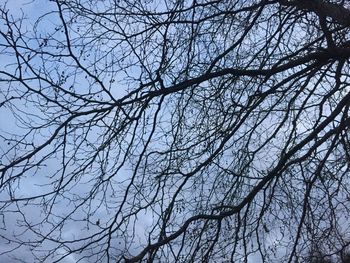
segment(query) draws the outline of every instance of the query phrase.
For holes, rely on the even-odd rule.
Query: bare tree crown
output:
[[[345,256],[349,243],[350,209],[349,168],[350,163],[349,108],[350,9],[348,1],[334,0],[189,0],[107,0],[33,1],[16,8],[13,0],[0,4],[0,156],[0,245],[0,259],[25,261],[30,258],[37,262],[181,262],[308,262],[316,244],[323,254],[333,260]]]

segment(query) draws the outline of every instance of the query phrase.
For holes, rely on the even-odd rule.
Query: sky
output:
[[[25,20],[22,27],[27,29],[30,32],[38,18],[44,14],[53,10],[56,10],[56,7],[52,1],[40,0],[7,0],[5,6],[5,7],[14,18],[25,17]],[[4,133],[22,133],[19,124],[13,116],[9,108],[4,107],[0,107],[0,130]],[[24,262],[28,263],[37,261],[32,256],[27,247],[22,247],[14,253],[0,255],[0,262],[14,263],[15,262]],[[27,188],[22,186],[21,192],[25,195],[30,196],[34,194],[38,194],[45,191],[42,187],[37,186],[45,182],[45,178],[37,175],[30,178],[27,184]],[[14,233],[18,233],[18,227],[16,223],[18,217],[18,213],[6,213],[6,228],[1,224],[0,234],[3,235],[13,237]],[[80,236],[80,227],[78,224],[71,224],[66,232],[63,233],[63,236]],[[40,217],[41,209],[36,209],[32,207],[26,211],[26,216],[34,221]],[[42,172],[50,174],[50,171],[55,171],[56,162],[51,161]],[[0,68],[10,64],[13,57],[8,57],[4,60],[4,56],[1,56],[0,63]],[[5,152],[12,145],[8,145],[4,140],[0,140],[0,151]],[[72,254],[61,261],[63,263],[73,263],[77,262],[74,255]],[[0,253],[12,246],[4,242],[6,241],[0,239]],[[51,26],[56,22],[52,19],[41,24],[42,27]],[[63,213],[66,209],[65,204],[59,205],[55,208]],[[35,112],[35,109],[27,107],[23,105],[18,105],[20,109],[23,106],[25,110]],[[6,89],[6,83],[0,83],[0,89]],[[32,234],[27,232],[23,237],[33,238]],[[0,196],[0,200],[5,197],[7,199],[9,197],[2,193]],[[2,93],[0,93],[0,103],[4,100]],[[0,3],[0,7],[4,9],[4,3]],[[11,158],[9,154],[5,158]],[[4,30],[3,29],[0,24],[0,30]],[[81,260],[82,263],[86,262],[85,260]],[[4,39],[0,39],[0,45],[2,40]]]
[[[21,0],[9,0],[5,6],[14,17],[21,17],[22,13],[26,19],[22,27],[28,30],[29,35],[35,23],[39,17],[53,10],[56,10],[56,6],[50,1],[39,0],[35,1]],[[19,195],[29,196],[46,192],[46,188],[39,186],[50,181],[44,177],[46,174],[50,174],[56,171],[57,163],[55,163],[60,159],[48,161],[46,166],[35,172],[32,177],[22,180],[22,188],[18,191]],[[16,133],[24,133],[19,127],[19,123],[16,122],[8,108],[0,107],[1,129],[2,132]],[[86,230],[82,230],[81,222],[72,222],[64,228],[62,235],[65,238],[85,236],[90,231]],[[10,236],[18,232],[17,224],[18,213],[6,214],[6,229],[2,229],[4,235]],[[150,227],[153,223],[153,218],[151,213],[146,214],[142,217],[141,215],[138,222],[135,226],[135,232],[140,234],[140,240],[149,225]],[[23,247],[14,254],[0,256],[0,260],[6,260],[6,262],[12,263],[11,258],[14,256],[22,259],[26,262],[32,261],[28,248]],[[39,31],[43,32],[50,31],[59,21],[56,15],[51,15],[43,19],[39,26]],[[36,210],[31,207],[25,210],[27,218],[34,222],[42,217],[42,212],[40,208]],[[18,100],[17,104],[18,108],[31,113],[35,113],[37,111],[32,104],[24,105],[22,101]],[[266,238],[266,245],[274,245],[279,235],[271,231]],[[105,222],[104,211],[98,210],[92,217],[92,221],[101,221],[101,225]],[[64,201],[55,205],[55,212],[64,214],[68,204]],[[0,60],[0,66],[6,67],[16,57],[7,57],[4,59]],[[0,151],[5,152],[12,144],[8,145],[7,141],[0,140]],[[76,262],[75,254],[71,254],[62,261],[64,263],[71,263]],[[76,80],[83,88],[88,84],[83,78]],[[122,88],[113,94],[118,97],[126,93]],[[126,175],[121,175],[120,183],[131,171],[121,170]],[[23,237],[33,238],[30,232],[26,232]],[[84,193],[84,188],[77,192],[76,188],[74,194],[80,194]],[[0,202],[2,198],[8,198],[7,194],[1,193]],[[6,83],[0,83],[0,88],[6,88]],[[40,144],[40,138],[36,138],[35,144]],[[50,131],[47,129],[45,136],[50,136]],[[130,249],[136,253],[140,248]],[[49,248],[49,243],[43,244],[43,250],[47,245]],[[5,157],[11,159],[11,152]],[[251,255],[253,263],[255,255]],[[99,201],[95,200],[94,207]],[[0,101],[4,96],[1,94]],[[94,138],[94,135],[92,135],[91,142]],[[1,246],[7,248],[6,244]],[[17,262],[14,258],[12,262]],[[91,231],[95,230],[92,226]],[[82,263],[88,262],[83,260]],[[73,171],[74,167],[70,167]],[[64,248],[61,252],[64,253]],[[0,30],[3,30],[1,26]],[[139,73],[134,71],[133,73]]]
[[[0,7],[8,10],[10,15],[15,19],[23,16],[25,18],[21,28],[29,34],[33,34],[32,27],[37,26],[36,21],[43,15],[57,9],[56,5],[52,1],[38,0],[9,0],[5,5],[0,3]],[[47,191],[47,187],[41,186],[51,181],[45,177],[55,172],[60,164],[60,159],[45,161],[45,166],[31,173],[33,174],[21,180],[21,185],[17,192],[17,198],[22,197],[42,194]],[[0,107],[0,130],[2,134],[22,134],[26,131],[20,128],[21,124],[17,121],[9,107]],[[80,222],[70,222],[63,230],[62,237],[68,239],[82,237],[95,232],[96,230],[92,224],[87,231],[85,224]],[[17,213],[6,213],[3,223],[6,224],[0,224],[0,234],[12,238],[17,234],[22,232],[17,225],[17,220],[22,217]],[[21,247],[14,253],[0,255],[0,262],[6,262],[10,263],[15,262],[33,262],[35,261],[27,247]],[[61,22],[56,15],[51,15],[43,19],[39,24],[38,31],[47,32]],[[0,153],[7,153],[2,160],[3,165],[8,163],[14,155],[15,151],[11,150],[12,144],[5,140],[0,140]],[[27,209],[22,209],[25,213],[27,219],[36,222],[42,218],[43,212],[40,207],[32,206]],[[15,104],[18,110],[32,114],[37,112],[35,105],[19,100]],[[10,71],[11,67],[9,64],[16,60],[14,56],[0,56],[0,68],[3,67]],[[91,218],[91,221],[95,222],[100,221],[102,226],[107,223],[104,216],[106,211],[97,210]],[[143,233],[147,224],[151,223],[152,219],[149,215],[144,215],[143,224],[136,224],[136,232]],[[55,205],[55,213],[62,216],[66,213],[68,204],[65,202],[60,202]],[[77,262],[75,254],[71,254],[59,262],[66,263],[70,263]],[[14,246],[13,245],[0,241],[0,253]],[[28,231],[21,235],[22,238],[30,240],[37,237]],[[75,188],[74,193],[75,195],[87,193],[82,185],[79,189]],[[5,190],[0,195],[0,202],[8,200],[9,196]],[[88,84],[82,76],[81,79],[75,80],[83,87]],[[126,92],[119,88],[114,94],[116,96],[122,96]],[[7,90],[7,82],[0,82],[0,89]],[[40,249],[44,250],[50,247],[49,242],[45,242]],[[36,136],[32,143],[40,145],[40,137]],[[43,136],[51,136],[50,130],[45,130]],[[0,103],[4,101],[4,93],[0,92]],[[96,199],[91,206],[98,207],[98,200]],[[90,138],[93,141],[97,136],[97,132]],[[49,151],[45,150],[40,154],[42,156]],[[89,261],[85,259],[78,261],[84,263]],[[66,253],[65,249],[60,249],[59,252]],[[0,24],[0,30],[6,31]],[[83,213],[77,216],[84,217]],[[89,184],[88,179],[86,179],[86,184]],[[0,44],[4,40],[0,38]],[[119,179],[122,181],[123,175]]]

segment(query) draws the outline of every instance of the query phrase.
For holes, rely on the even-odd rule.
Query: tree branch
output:
[[[308,11],[313,12],[320,16],[330,17],[336,22],[344,26],[350,26],[350,10],[340,5],[321,0],[312,0],[308,1],[302,0],[281,0],[280,3],[287,6],[293,6],[299,9]]]

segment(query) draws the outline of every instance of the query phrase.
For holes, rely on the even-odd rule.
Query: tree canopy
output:
[[[0,257],[21,261],[32,259],[38,262],[307,262],[315,243],[324,255],[333,259],[347,250],[349,245],[350,185],[349,169],[350,161],[349,109],[350,10],[349,1],[339,0],[94,0],[47,1],[35,0],[15,6],[15,0],[0,4],[0,157]]]

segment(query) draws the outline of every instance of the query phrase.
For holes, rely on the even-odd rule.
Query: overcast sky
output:
[[[42,0],[33,1],[17,0],[9,0],[6,6],[13,16],[20,17],[23,13],[26,18],[23,26],[30,32],[35,23],[40,16],[53,10],[56,10],[56,6],[50,1]],[[47,165],[34,173],[32,177],[27,177],[21,185],[21,189],[18,191],[18,195],[29,196],[45,192],[47,188],[39,186],[49,181],[45,176],[54,173],[62,160],[58,158],[46,162]],[[1,133],[6,133],[19,134],[24,132],[15,121],[10,110],[4,107],[0,107],[1,129]],[[5,236],[10,236],[21,231],[16,226],[16,220],[19,216],[18,213],[7,213],[5,218],[6,226],[3,226],[0,221],[0,233]],[[80,222],[71,222],[63,229],[62,238],[80,237],[87,235],[89,230],[84,229]],[[4,261],[9,263],[18,262],[12,257],[16,257],[26,262],[33,262],[34,260],[28,251],[28,247],[24,247],[9,255],[0,256],[0,262]],[[148,226],[152,226],[152,215],[148,214],[144,215],[140,215],[135,232],[140,234],[140,241],[144,237],[143,234]],[[45,31],[58,24],[58,17],[52,14],[40,23],[39,30]],[[41,210],[32,206],[24,210],[28,219],[35,221],[42,217]],[[266,237],[266,246],[273,246],[281,236],[276,228],[276,231],[272,230]],[[98,210],[93,216],[93,221],[101,221],[101,225],[106,223],[105,211]],[[55,212],[64,214],[67,209],[68,203],[62,202],[56,205]],[[24,108],[28,112],[34,113],[36,109],[29,106],[18,100],[18,108]],[[0,139],[0,151],[5,152],[12,146],[6,141]],[[5,59],[0,60],[0,67],[4,67],[10,63],[16,57],[8,57]],[[71,263],[76,262],[74,253],[62,260],[63,263]],[[9,196],[6,192],[0,193],[0,201],[8,200]],[[12,245],[2,244],[0,239],[0,251],[8,248]],[[75,194],[81,194],[85,192],[82,186],[80,189],[75,188]],[[33,238],[32,233],[28,232],[21,237]],[[130,171],[124,169],[125,176],[119,179],[121,183]],[[6,89],[6,82],[0,82],[0,89]],[[123,93],[123,89],[118,89],[116,96]],[[83,78],[77,80],[77,82],[86,84]],[[92,205],[98,207],[97,197]],[[90,231],[92,232],[98,228],[90,226]],[[5,99],[0,92],[0,102]],[[254,255],[251,255],[252,262],[254,262]],[[11,153],[5,158],[11,158]],[[88,262],[88,260],[82,260],[83,263]],[[49,129],[46,135],[50,135]],[[3,163],[9,160],[2,160]],[[3,30],[2,24],[0,30]],[[77,217],[84,215],[79,214]],[[93,142],[93,135],[91,139]],[[4,39],[0,39],[0,42]]]

